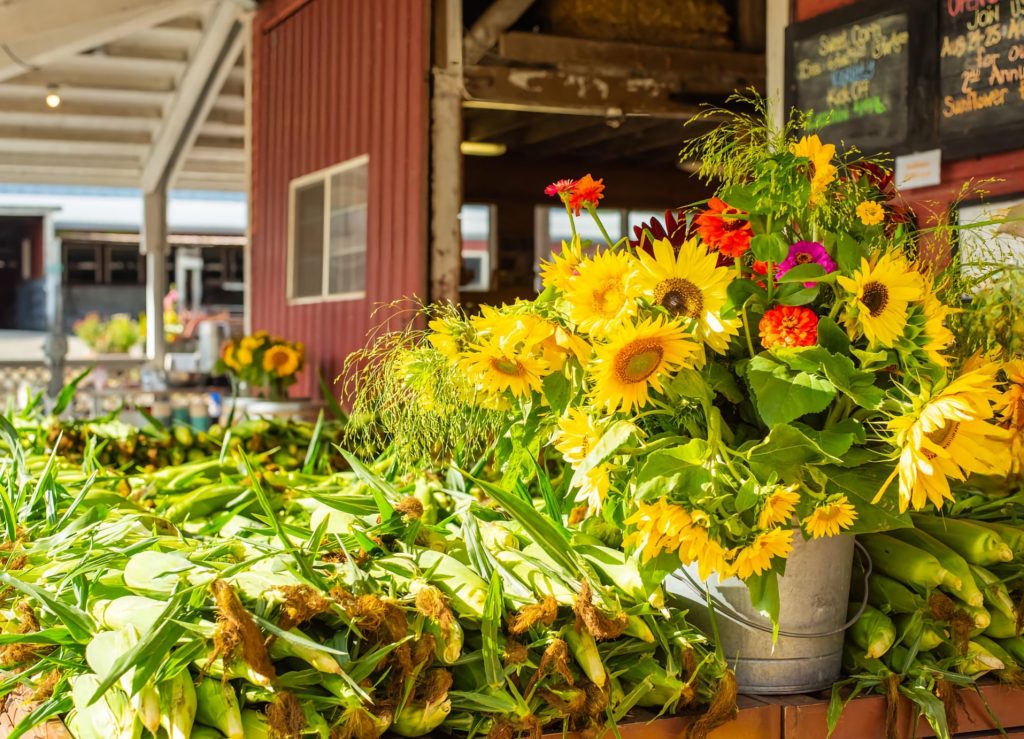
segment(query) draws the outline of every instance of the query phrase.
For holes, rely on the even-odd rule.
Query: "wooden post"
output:
[[[772,106],[773,125],[777,128],[782,128],[789,112],[785,110],[785,97],[784,92],[785,78],[786,38],[785,32],[790,20],[790,0],[767,0],[765,53],[766,59],[766,96]]]
[[[434,87],[431,103],[431,211],[430,300],[457,302],[461,270],[461,231],[459,217],[462,202],[463,186],[461,145],[463,124],[462,115],[462,33],[461,0],[437,0],[435,18],[438,24],[435,40],[436,64],[433,70]]]
[[[163,299],[167,291],[166,268],[167,246],[167,191],[165,183],[160,183],[154,190],[144,194],[142,246],[146,259],[146,338],[147,359],[159,369],[163,369],[166,346],[163,316]]]
[[[46,396],[55,400],[64,384],[64,373],[67,342],[64,327],[63,294],[63,266],[61,241],[56,237],[52,215],[47,213],[43,216],[42,233],[44,266],[45,302],[48,332],[44,345],[45,361],[50,373]]]

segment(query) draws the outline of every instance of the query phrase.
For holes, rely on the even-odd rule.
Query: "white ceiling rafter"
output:
[[[0,0],[0,44],[6,44],[19,58],[27,50],[41,50],[31,58],[32,68],[19,67],[13,77],[4,73],[9,57],[0,46],[0,182],[121,186],[145,189],[159,177],[168,177],[171,184],[183,188],[245,190],[243,34],[236,22],[239,9],[248,7],[244,0],[61,0]],[[58,37],[43,28],[45,18],[52,18],[55,6],[66,8],[61,49],[31,45],[45,37],[52,41]],[[43,99],[55,84],[63,101],[55,110],[47,107]],[[110,12],[83,20],[79,5]],[[116,29],[100,38],[91,31],[101,26]],[[73,28],[87,36],[72,38]]]

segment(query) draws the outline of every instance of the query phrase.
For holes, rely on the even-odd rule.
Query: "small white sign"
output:
[[[915,153],[895,157],[895,183],[898,188],[904,190],[937,185],[941,184],[941,149],[934,149]]]

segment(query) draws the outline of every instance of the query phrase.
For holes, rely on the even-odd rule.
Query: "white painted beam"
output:
[[[146,342],[147,358],[159,369],[163,369],[166,346],[163,315],[163,299],[167,290],[166,262],[167,248],[167,191],[161,182],[155,189],[144,194],[143,203],[142,250],[146,257]]]
[[[232,53],[227,47],[238,33],[237,8],[226,0],[220,0],[214,9],[203,32],[203,37],[185,71],[143,169],[142,186],[144,193],[154,191],[160,183],[167,184],[175,159],[183,153],[182,145],[190,134],[190,130],[202,122],[196,119],[197,110],[205,104],[205,97],[219,93],[219,87],[211,92],[212,76],[216,74],[226,55]],[[232,65],[237,58],[237,52],[231,60]]]
[[[786,46],[785,31],[790,21],[790,0],[767,0],[765,57],[766,63],[766,93],[771,109],[772,122],[776,128],[781,129],[787,116],[784,103],[785,67]]]
[[[210,0],[78,0],[72,3],[65,0],[33,0],[20,3],[0,3],[0,41],[23,63],[34,66],[68,58],[129,33],[151,27],[202,6]],[[0,80],[8,79],[25,71],[25,67],[5,54],[0,56]]]

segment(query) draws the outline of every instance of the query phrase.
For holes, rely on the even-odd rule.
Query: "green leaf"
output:
[[[937,739],[950,739],[950,734],[946,719],[945,705],[936,695],[926,688],[916,685],[900,685],[899,691],[915,705],[916,705],[935,733]]]
[[[378,507],[382,521],[389,521],[394,514],[394,508],[391,502],[398,503],[401,499],[400,494],[388,483],[372,473],[353,455],[347,451],[338,447],[339,450],[359,478],[369,487]]]
[[[727,286],[727,293],[730,303],[737,308],[744,305],[753,297],[757,299],[753,302],[763,305],[767,302],[767,293],[765,289],[757,285],[754,281],[746,279],[735,279]]]
[[[830,356],[823,366],[826,377],[838,390],[848,396],[860,407],[873,410],[880,407],[885,397],[884,391],[873,384],[877,374],[858,370],[852,361],[847,355],[837,354]]]
[[[56,399],[52,412],[54,416],[58,416],[65,411],[70,404],[73,398],[78,386],[91,372],[94,367],[90,366],[77,375],[67,384],[61,389]]]
[[[587,472],[608,460],[624,445],[635,438],[636,428],[634,424],[625,420],[619,420],[612,423],[604,432],[601,437],[576,469],[573,476],[573,484],[578,486],[583,480]]]
[[[559,416],[565,412],[571,398],[571,389],[569,381],[565,374],[561,372],[553,372],[544,377],[542,384],[543,394],[551,408],[553,413]]]
[[[482,651],[486,678],[488,686],[495,688],[500,687],[504,681],[504,671],[501,660],[501,649],[498,632],[502,617],[502,598],[501,577],[492,577],[489,584],[481,621],[481,629]]]
[[[771,569],[759,575],[753,575],[744,581],[749,591],[752,607],[772,622],[773,630],[773,644],[777,638],[779,627],[780,599],[777,574]]]
[[[867,255],[866,246],[847,234],[840,234],[837,238],[837,242],[834,252],[835,260],[840,271],[847,274],[851,273],[860,268],[861,262]]]
[[[707,456],[707,444],[704,440],[694,439],[687,443],[673,448],[660,450],[650,453],[637,474],[635,480],[636,497],[640,500],[651,500],[667,496],[674,492],[691,493],[699,493],[703,486],[711,482],[711,473],[701,465]]]
[[[343,422],[348,421],[348,416],[340,404],[328,385],[320,367],[316,368],[318,381],[322,396],[328,409],[329,409],[336,420]],[[234,406],[231,412],[234,413]]]
[[[9,586],[33,598],[54,614],[62,623],[76,642],[84,644],[90,641],[96,629],[95,622],[87,613],[72,605],[63,603],[45,590],[20,580],[5,572],[0,572],[0,584]]]
[[[780,424],[773,427],[764,441],[744,451],[751,469],[762,481],[766,481],[773,472],[785,481],[790,482],[802,479],[804,466],[811,464],[840,463],[841,459],[827,452],[820,444],[798,428],[788,425]]]
[[[320,447],[320,438],[322,434],[324,422],[324,413],[321,408],[308,446],[302,468],[303,474],[309,474],[313,472],[315,464],[317,460]]]
[[[760,497],[757,491],[757,481],[749,477],[740,487],[735,498],[735,504],[737,512],[741,513],[754,507],[757,503]]]
[[[810,304],[819,296],[820,288],[816,285],[811,288],[802,287],[802,284],[789,284],[782,286],[775,296],[776,300],[781,304],[789,306],[801,306]]]
[[[826,316],[819,319],[817,327],[818,343],[830,352],[834,354],[848,355],[850,348],[850,341],[845,331],[840,328],[838,324],[829,317]]]
[[[875,462],[851,467],[825,466],[820,469],[829,479],[828,492],[842,492],[857,511],[857,518],[852,527],[844,531],[853,534],[869,533],[911,527],[912,523],[908,513],[899,513],[894,496],[888,495],[877,503],[872,501],[892,471],[892,462],[887,463]]]
[[[805,264],[799,264],[787,271],[782,276],[776,276],[775,281],[780,284],[791,283],[816,282],[826,282],[833,281],[835,276],[834,273],[826,273],[824,269],[820,264],[814,263],[807,263]]]
[[[777,232],[770,234],[763,234],[754,236],[751,241],[751,249],[754,255],[758,260],[777,264],[785,260],[789,252],[789,246],[788,239],[782,234]]]
[[[746,368],[746,375],[754,395],[758,412],[765,424],[770,427],[792,421],[805,415],[823,411],[837,394],[834,386],[826,379],[808,372],[792,370],[765,352],[751,359]]]

